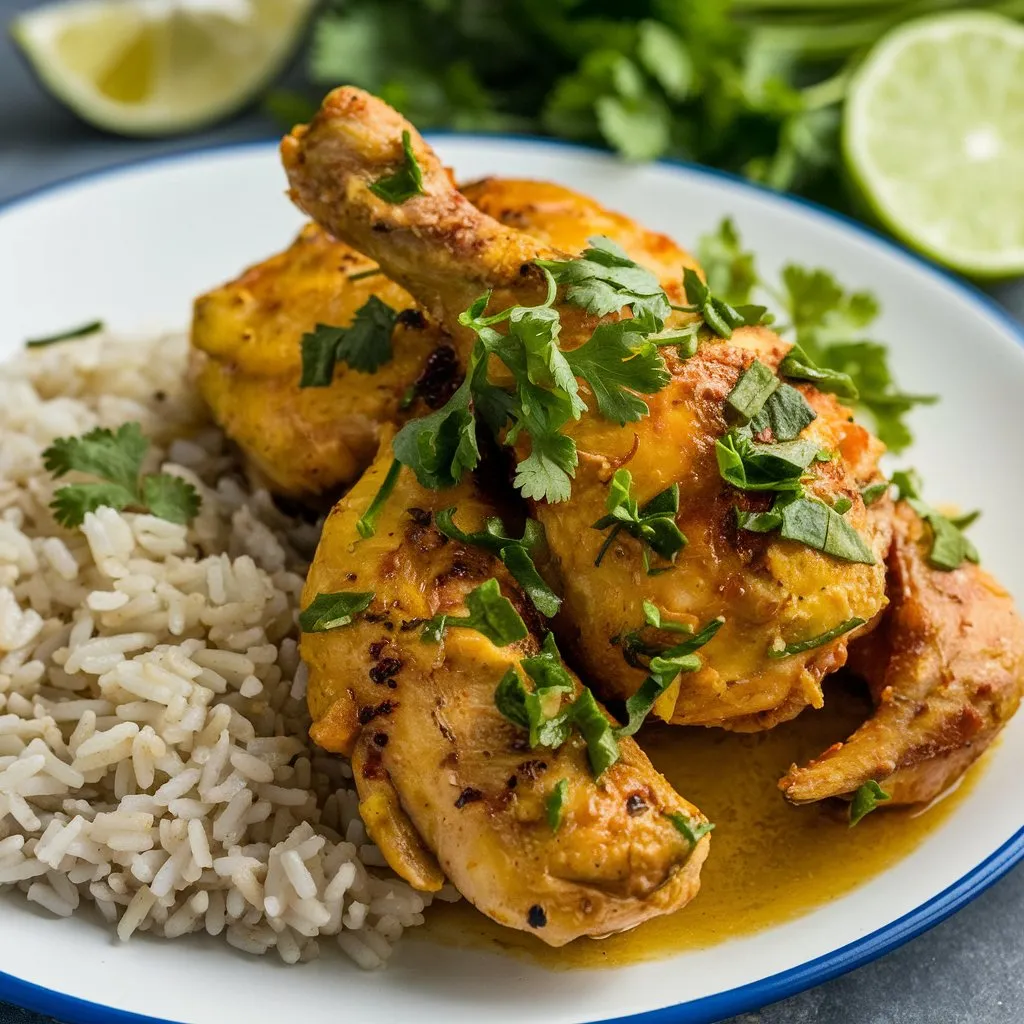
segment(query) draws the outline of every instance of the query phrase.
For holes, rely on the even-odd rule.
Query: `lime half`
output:
[[[282,68],[297,45],[315,0],[75,0],[34,9],[14,20],[10,31],[44,84],[57,97],[93,125],[124,135],[157,135],[195,129],[230,114],[258,94]]]
[[[848,168],[877,215],[895,235],[939,261],[972,276],[995,277],[1024,273],[1024,27],[998,15],[964,12],[913,21],[885,36],[872,50],[853,78],[845,110],[843,145]]]

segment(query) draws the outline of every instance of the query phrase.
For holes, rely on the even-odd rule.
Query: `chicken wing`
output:
[[[894,539],[889,558],[890,608],[880,628],[855,649],[851,666],[867,679],[877,706],[874,715],[844,743],[838,743],[805,767],[794,766],[779,784],[788,799],[798,804],[852,793],[872,779],[880,783],[891,798],[890,805],[929,801],[942,792],[984,751],[1018,707],[1024,678],[1024,626],[1008,593],[978,566],[967,562],[953,572],[930,568],[927,559],[930,530],[914,510],[902,501],[896,506]]]
[[[374,592],[368,612],[347,627],[303,634],[302,655],[308,666],[312,739],[327,749],[351,756],[365,826],[395,871],[421,889],[438,889],[443,873],[483,912],[505,926],[531,931],[555,947],[583,935],[598,936],[633,927],[648,918],[680,909],[696,894],[710,837],[691,843],[668,815],[680,815],[695,828],[704,820],[699,811],[675,793],[632,740],[620,740],[621,757],[595,781],[583,740],[574,734],[556,749],[528,747],[526,731],[499,714],[494,693],[505,672],[538,651],[538,631],[509,646],[497,646],[476,629],[449,627],[440,645],[419,638],[423,619],[465,611],[467,593],[494,578],[528,623],[537,615],[496,554],[445,537],[432,522],[435,511],[455,505],[460,529],[478,531],[496,510],[469,480],[446,492],[425,491],[404,468],[371,538],[360,539],[356,525],[385,477],[392,456],[387,443],[375,463],[328,516],[302,599],[307,607],[317,595],[343,591]],[[552,823],[549,804],[558,786],[564,790],[559,822]]]
[[[568,503],[535,503],[534,513],[546,529],[552,557],[547,571],[565,596],[557,630],[583,673],[607,698],[628,696],[640,686],[646,672],[625,660],[621,638],[644,624],[643,600],[654,602],[669,621],[697,627],[720,615],[726,623],[705,650],[704,666],[667,692],[655,711],[674,722],[751,729],[765,728],[821,701],[820,677],[844,664],[850,633],[787,657],[769,658],[771,650],[823,634],[849,619],[863,619],[868,629],[885,606],[883,557],[890,540],[886,518],[869,514],[860,496],[861,486],[873,478],[882,448],[834,399],[802,384],[799,388],[818,414],[806,434],[835,457],[818,465],[808,491],[830,506],[841,499],[850,505],[844,520],[866,540],[873,561],[845,562],[776,535],[739,531],[734,511],[738,496],[719,477],[714,442],[726,431],[723,403],[743,371],[757,358],[774,370],[790,346],[765,328],[741,328],[726,342],[704,344],[690,360],[667,355],[670,384],[647,400],[651,415],[623,427],[591,410],[566,428],[581,456]],[[463,350],[470,339],[457,318],[484,290],[492,289],[492,309],[543,300],[544,278],[533,260],[560,256],[531,237],[496,223],[455,190],[435,154],[397,112],[357,89],[345,88],[330,93],[312,124],[295,129],[281,144],[294,201],[327,229],[376,261],[447,327]],[[673,484],[681,488],[677,524],[689,540],[671,572],[647,576],[640,543],[625,535],[612,544],[599,567],[594,564],[607,537],[592,525],[603,517],[613,470],[628,464],[641,505]],[[408,132],[423,177],[423,193],[400,204],[383,203],[367,186],[402,163],[401,133]],[[598,321],[572,305],[562,304],[560,346],[568,351],[588,341]],[[520,435],[516,454],[526,455],[530,440]],[[748,509],[764,507],[747,498]]]

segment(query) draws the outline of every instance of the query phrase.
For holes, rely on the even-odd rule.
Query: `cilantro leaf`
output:
[[[385,504],[392,493],[396,484],[402,465],[396,458],[391,464],[383,482],[364,513],[357,522],[357,531],[360,537],[366,539],[373,536],[376,530],[376,523]]]
[[[417,195],[424,194],[422,175],[421,169],[412,148],[410,131],[406,130],[402,132],[401,141],[404,156],[402,165],[393,173],[379,179],[368,186],[370,191],[379,198],[391,204],[400,204]]]
[[[857,388],[849,374],[829,367],[822,368],[817,366],[798,344],[794,344],[779,366],[779,374],[792,379],[811,381],[822,391],[832,393],[842,398],[856,400],[859,396]]]
[[[101,478],[102,483],[78,483],[61,488],[55,492],[51,508],[57,521],[68,528],[81,526],[86,514],[104,506],[122,510],[127,508],[145,511],[172,522],[186,524],[198,513],[201,500],[195,488],[185,480],[168,474],[151,474],[140,479],[141,466],[149,447],[149,440],[142,434],[140,425],[132,421],[113,431],[100,427],[79,437],[57,439],[43,453],[43,464],[57,479],[73,471]]]
[[[770,648],[768,652],[769,658],[780,659],[802,653],[824,645],[857,628],[866,622],[862,618],[852,617],[832,628],[816,636],[804,640],[786,644],[779,641],[779,646]]]
[[[590,246],[578,257],[567,261],[536,260],[537,265],[549,271],[557,283],[566,285],[566,300],[596,316],[605,316],[629,306],[635,318],[644,322],[649,329],[661,330],[671,311],[667,298],[656,276],[636,263],[612,240],[602,236],[589,238]]]
[[[670,376],[656,345],[647,341],[632,319],[599,325],[585,344],[565,354],[565,358],[573,373],[587,381],[595,397],[602,416],[621,425],[639,420],[649,413],[648,405],[631,392],[651,394],[662,390],[670,382]]]
[[[436,642],[447,628],[455,627],[473,629],[481,633],[497,646],[506,646],[525,638],[528,634],[526,627],[512,603],[502,594],[497,579],[491,578],[468,593],[465,600],[469,614],[465,616],[436,615],[424,625],[423,639]]]
[[[617,469],[613,476],[606,501],[607,514],[591,525],[595,529],[602,530],[612,528],[597,556],[594,567],[599,566],[619,530],[624,530],[665,560],[672,562],[688,541],[674,521],[679,507],[679,484],[674,484],[654,497],[641,508],[632,494],[632,475],[627,469]]]
[[[692,846],[696,846],[700,839],[709,833],[715,828],[714,824],[708,821],[700,821],[680,812],[676,812],[665,815],[671,822],[676,829]]]
[[[787,384],[782,384],[768,399],[750,423],[750,429],[754,435],[770,434],[776,442],[786,442],[795,440],[806,427],[818,417],[800,392]]]
[[[849,824],[851,828],[857,824],[868,814],[877,809],[880,804],[891,799],[891,795],[882,789],[878,782],[870,779],[855,792],[849,811]]]
[[[50,507],[57,522],[69,528],[79,526],[83,523],[87,513],[96,511],[99,507],[110,507],[118,510],[122,510],[137,503],[137,496],[116,483],[86,483],[64,487],[57,490]]]
[[[192,484],[178,476],[161,473],[149,475],[143,478],[142,487],[142,498],[144,504],[152,515],[171,522],[184,525],[190,522],[198,513],[201,503],[200,495]]]
[[[119,485],[134,495],[137,491],[139,471],[150,444],[137,422],[123,424],[116,432],[103,428],[97,428],[81,436],[57,439],[43,453],[43,466],[57,478],[73,471],[89,474]]]
[[[969,514],[955,521],[944,515],[920,498],[921,485],[917,474],[912,470],[894,472],[891,483],[896,486],[898,500],[905,500],[930,527],[932,535],[932,541],[928,555],[928,561],[931,566],[942,571],[951,571],[957,569],[966,561],[977,563],[980,557],[973,543],[961,531],[977,518],[978,513]]]
[[[471,376],[468,376],[443,407],[428,415],[408,422],[396,435],[393,442],[393,454],[398,461],[412,469],[419,483],[426,488],[438,490],[455,486],[466,471],[476,468],[480,456],[476,435],[475,418],[471,409]]]
[[[890,481],[883,481],[868,485],[863,488],[860,493],[865,506],[870,506],[882,498],[888,491],[890,487]]]
[[[702,236],[698,242],[697,253],[706,275],[708,288],[730,305],[749,303],[752,292],[759,280],[754,254],[743,249],[740,237],[733,220],[727,216],[720,224],[716,232]]]
[[[567,778],[561,778],[545,800],[545,809],[549,826],[553,832],[557,832],[561,825],[564,812],[564,806],[568,796],[569,783]]]
[[[587,745],[588,757],[594,775],[597,779],[620,758],[620,751],[616,736],[611,724],[589,688],[584,688],[572,706],[572,720],[582,734]]]
[[[318,593],[310,604],[299,613],[299,624],[302,631],[308,633],[328,631],[350,625],[358,615],[367,609],[375,596],[373,592],[340,591],[332,593]]]
[[[523,538],[517,540],[506,536],[503,522],[497,517],[488,518],[484,531],[468,533],[458,528],[454,522],[455,507],[438,511],[434,517],[435,524],[442,535],[489,550],[497,554],[541,614],[549,618],[557,613],[562,600],[550,587],[537,570],[529,550],[541,542],[544,530],[536,520],[528,520]]]
[[[751,491],[797,491],[807,470],[818,454],[819,448],[814,442],[798,439],[777,443],[763,444],[752,441],[748,428],[737,428],[716,441],[716,457],[722,479],[736,488]]]
[[[779,388],[781,383],[769,367],[755,359],[751,365],[743,371],[727,396],[725,402],[726,409],[739,424],[749,423],[761,410],[771,395]]]
[[[398,313],[374,295],[356,312],[351,326],[341,328],[317,323],[314,331],[304,334],[301,341],[302,359],[302,371],[300,387],[329,387],[332,382],[336,363],[343,362],[358,372],[373,373],[393,357],[391,340]]]
[[[514,485],[526,498],[554,503],[568,500],[571,494],[571,481],[574,476],[578,461],[575,443],[571,438],[557,432],[531,433],[531,452],[526,458],[517,464]]]
[[[695,85],[695,71],[692,59],[682,38],[663,23],[646,18],[637,25],[637,56],[644,69],[653,77],[672,100],[679,101],[686,99]]]
[[[734,329],[743,326],[751,326],[771,321],[765,306],[755,305],[743,305],[734,307],[712,293],[708,286],[692,268],[684,267],[683,280],[687,300],[690,305],[686,310],[700,313],[706,325],[716,334],[725,339],[731,338]]]

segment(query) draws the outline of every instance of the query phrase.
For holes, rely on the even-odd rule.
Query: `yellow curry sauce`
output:
[[[888,868],[914,849],[957,806],[978,774],[977,766],[958,789],[925,809],[886,810],[869,816],[851,830],[842,808],[813,805],[796,809],[786,803],[776,785],[792,762],[802,763],[849,734],[870,712],[865,695],[837,680],[828,689],[824,710],[806,711],[795,720],[760,734],[733,734],[721,730],[656,726],[644,729],[637,740],[674,787],[703,810],[716,825],[698,897],[679,913],[651,921],[628,933],[599,940],[580,939],[560,949],[552,949],[528,934],[500,927],[479,913],[466,900],[455,904],[437,903],[428,910],[424,937],[450,945],[467,945],[527,954],[554,968],[615,966],[712,945],[788,921],[846,893]]]

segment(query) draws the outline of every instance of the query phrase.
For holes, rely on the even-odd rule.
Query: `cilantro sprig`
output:
[[[372,296],[357,312],[351,325],[343,328],[318,323],[314,330],[303,335],[301,341],[302,370],[299,387],[329,387],[332,383],[336,364],[342,362],[360,373],[374,373],[392,358],[392,336],[398,313],[376,296]]]
[[[529,634],[525,624],[513,605],[501,592],[497,579],[491,578],[468,593],[465,599],[468,615],[456,616],[445,614],[436,615],[424,623],[421,635],[422,641],[436,643],[441,641],[447,629],[454,627],[472,629],[482,634],[497,646],[507,646],[525,638]]]
[[[865,816],[878,808],[880,804],[891,799],[891,794],[887,793],[876,780],[870,780],[856,790],[849,808],[849,824],[851,828],[857,825]]]
[[[121,510],[142,511],[178,524],[188,524],[199,511],[201,500],[196,488],[182,478],[164,473],[141,475],[141,467],[150,445],[137,422],[130,422],[115,430],[97,428],[81,436],[57,439],[43,453],[44,466],[56,479],[74,471],[99,478],[99,482],[77,483],[57,489],[51,506],[55,519],[65,527],[80,527],[88,513],[105,506]]]
[[[370,191],[379,198],[391,204],[400,204],[417,195],[424,194],[422,172],[412,148],[410,131],[406,130],[402,132],[401,141],[403,153],[403,161],[396,171],[379,179],[368,186]]]
[[[913,469],[893,473],[892,482],[896,487],[898,499],[906,501],[931,529],[931,543],[928,555],[928,563],[934,568],[944,571],[952,571],[958,568],[966,561],[974,563],[979,562],[979,555],[974,545],[961,531],[977,519],[979,513],[971,513],[959,518],[949,518],[921,499],[921,480]]]
[[[639,505],[632,492],[633,481],[631,473],[625,469],[617,469],[613,476],[606,501],[607,514],[592,524],[592,528],[599,530],[611,528],[595,560],[595,567],[599,566],[620,531],[624,531],[642,543],[645,568],[650,575],[662,570],[650,568],[648,550],[670,563],[674,562],[676,556],[688,541],[675,522],[679,507],[679,486],[675,484],[656,495],[643,505]]]
[[[702,238],[698,247],[708,277],[731,301],[748,300],[753,291],[761,289],[785,315],[789,323],[776,329],[796,342],[779,367],[780,376],[814,383],[820,390],[832,392],[867,413],[880,439],[895,453],[907,448],[912,439],[905,417],[916,406],[936,402],[935,396],[909,394],[900,390],[890,370],[887,347],[864,336],[881,311],[876,298],[866,291],[847,291],[827,270],[790,264],[783,269],[780,288],[760,277],[753,254],[745,250],[734,223],[726,218],[715,232]]]

